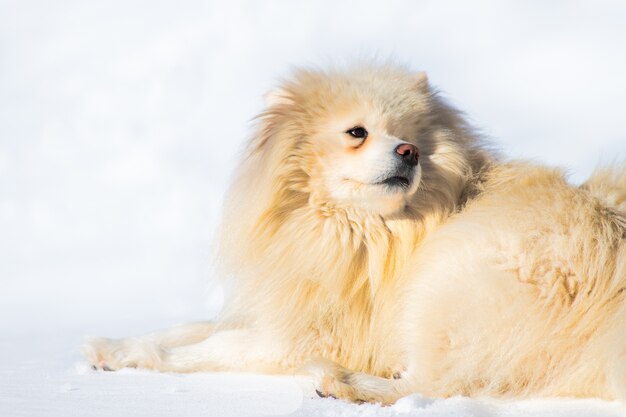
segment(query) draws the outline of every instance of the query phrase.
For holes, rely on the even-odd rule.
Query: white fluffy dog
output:
[[[593,396],[608,399],[626,399],[626,166],[616,166],[597,173],[580,188],[570,185],[559,170],[522,162],[504,163],[483,145],[457,111],[444,102],[429,85],[425,75],[390,66],[367,66],[347,71],[301,71],[268,96],[268,107],[259,117],[259,126],[242,160],[225,209],[220,243],[223,274],[232,280],[235,293],[219,321],[187,325],[143,337],[118,340],[93,338],[84,349],[93,366],[109,371],[132,366],[174,372],[229,370],[271,373],[310,372],[316,375],[319,395],[388,404],[414,391],[431,396],[469,395],[512,396]]]

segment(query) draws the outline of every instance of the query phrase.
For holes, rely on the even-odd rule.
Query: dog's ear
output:
[[[255,118],[259,121],[258,130],[258,134],[251,140],[251,148],[255,150],[259,150],[276,134],[284,116],[289,111],[289,107],[295,102],[289,91],[281,86],[263,95],[267,106],[266,109]]]
[[[288,105],[293,103],[293,100],[290,94],[284,87],[279,87],[265,94],[264,97],[267,107],[274,107],[284,105]]]
[[[426,91],[429,89],[429,85],[428,78],[426,73],[422,71],[421,71],[414,74],[414,79],[416,87],[421,91]]]

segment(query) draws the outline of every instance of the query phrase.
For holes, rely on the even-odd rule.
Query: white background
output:
[[[219,291],[211,291],[211,236],[218,219],[221,201],[249,130],[251,118],[263,108],[262,96],[295,66],[341,64],[357,59],[392,59],[428,73],[430,80],[509,156],[527,158],[568,168],[573,182],[582,182],[597,164],[626,158],[626,129],[623,125],[626,95],[626,3],[619,1],[440,1],[282,1],[147,1],[129,0],[91,1],[0,0],[0,333],[36,335],[40,329],[72,329],[77,335],[106,329],[114,335],[160,327],[169,320],[199,319],[219,309]]]

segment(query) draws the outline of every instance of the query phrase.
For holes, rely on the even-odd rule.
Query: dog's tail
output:
[[[617,211],[626,214],[626,161],[619,163],[615,163],[605,167],[596,170],[586,182],[581,185],[581,188],[587,191],[609,208]]]

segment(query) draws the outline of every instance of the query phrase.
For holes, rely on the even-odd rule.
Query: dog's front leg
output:
[[[125,367],[133,367],[168,372],[225,371],[241,371],[275,373],[283,371],[280,363],[284,353],[276,342],[260,331],[251,329],[233,329],[218,331],[202,341],[190,344],[163,346],[148,338],[131,338],[118,340],[108,339],[92,339],[86,347],[85,352],[92,364],[98,368],[108,370],[115,370]]]
[[[106,370],[115,370],[125,367],[132,367],[155,368],[154,363],[158,362],[165,351],[180,346],[196,343],[206,339],[219,328],[220,324],[209,321],[184,324],[170,329],[157,331],[147,335],[121,339],[99,338],[90,338],[82,348],[84,354],[93,367]]]
[[[199,343],[173,348],[164,353],[160,370],[176,372],[211,371],[238,371],[272,373],[280,373],[286,371],[280,364],[284,357],[284,352],[277,340],[255,329],[234,329],[219,332]]]

